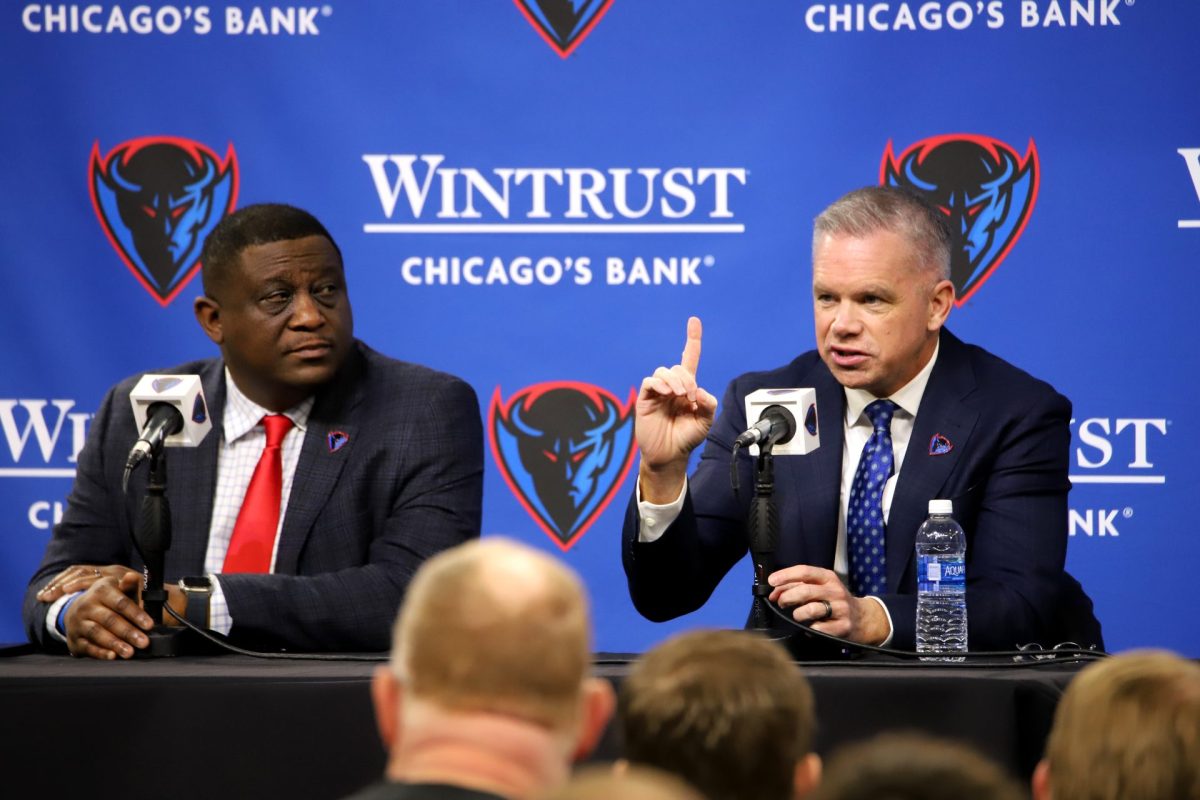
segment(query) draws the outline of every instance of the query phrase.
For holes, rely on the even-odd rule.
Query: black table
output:
[[[381,777],[386,757],[376,735],[369,693],[372,663],[265,661],[239,656],[101,662],[32,654],[0,659],[0,758],[5,796],[218,799],[245,797],[337,798]],[[1058,697],[1080,665],[998,666],[981,668],[908,666],[888,662],[803,665],[817,697],[818,749],[826,757],[836,746],[889,729],[917,729],[971,743],[1026,781],[1040,755]],[[628,670],[628,657],[598,657],[596,672],[618,683]],[[594,757],[607,760],[620,754],[611,728]]]

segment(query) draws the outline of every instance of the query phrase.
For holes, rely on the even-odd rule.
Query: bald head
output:
[[[453,711],[476,711],[503,714],[548,727],[560,728],[574,723],[583,686],[590,669],[590,626],[586,597],[579,579],[559,561],[527,546],[494,537],[446,550],[425,563],[412,581],[395,628],[392,670],[411,696]]]

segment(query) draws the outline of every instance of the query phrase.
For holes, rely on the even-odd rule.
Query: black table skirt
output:
[[[0,659],[0,761],[4,766],[4,796],[218,799],[245,797],[338,798],[380,777],[386,757],[377,737],[369,693],[370,676],[377,663],[263,661],[241,656],[100,662],[34,654]],[[1080,666],[1056,664],[1027,667],[944,668],[915,665],[850,663],[803,665],[817,697],[819,752],[826,756],[839,745],[891,729],[915,729],[969,742],[1026,781],[1041,753],[1058,697]],[[629,668],[626,656],[598,656],[596,672],[618,684]],[[610,761],[621,753],[612,725],[593,758]]]

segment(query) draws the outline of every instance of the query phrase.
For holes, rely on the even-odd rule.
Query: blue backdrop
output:
[[[748,598],[749,568],[737,567],[703,611],[665,626],[643,621],[631,607],[619,561],[618,531],[631,484],[626,439],[614,436],[586,508],[575,519],[547,514],[518,463],[505,462],[499,444],[512,399],[564,388],[615,414],[612,431],[626,432],[629,392],[658,364],[677,361],[689,313],[706,322],[700,381],[717,396],[734,374],[781,364],[814,343],[808,286],[810,219],[840,193],[885,178],[885,156],[925,151],[1014,154],[1028,203],[984,203],[1015,231],[1009,244],[981,261],[968,300],[951,314],[950,328],[1054,384],[1074,401],[1069,566],[1094,597],[1112,649],[1158,644],[1200,657],[1200,623],[1191,598],[1200,542],[1187,519],[1199,486],[1193,396],[1199,357],[1187,285],[1200,253],[1199,3],[1135,0],[1018,0],[832,3],[726,0],[654,4],[629,0],[409,0],[405,3],[332,1],[323,5],[7,3],[0,20],[4,169],[0,248],[8,301],[0,360],[0,640],[20,640],[19,601],[70,486],[75,454],[104,390],[123,376],[214,353],[191,315],[199,288],[185,239],[226,206],[281,200],[308,208],[326,223],[344,251],[359,335],[379,350],[461,375],[476,388],[489,430],[483,532],[515,536],[561,556],[584,575],[595,600],[599,650],[639,651],[678,627],[742,624]],[[164,205],[115,211],[120,186],[141,185],[154,158],[190,176]],[[124,232],[138,226],[176,233],[175,249],[160,243],[158,264]],[[745,304],[758,286],[766,306]]]

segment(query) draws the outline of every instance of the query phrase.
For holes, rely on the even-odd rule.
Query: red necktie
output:
[[[267,573],[270,569],[280,512],[282,484],[282,465],[281,442],[294,423],[285,415],[267,415],[261,420],[266,432],[266,444],[251,479],[232,533],[223,568],[223,573]]]

